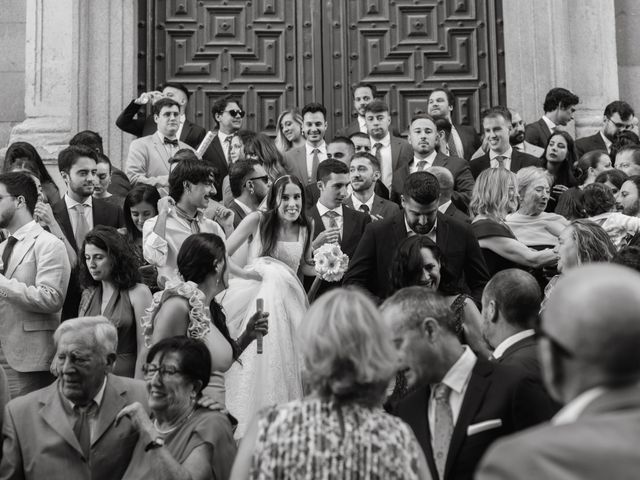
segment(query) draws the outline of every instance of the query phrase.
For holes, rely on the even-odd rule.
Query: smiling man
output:
[[[348,137],[357,132],[367,134],[367,127],[365,117],[365,107],[376,98],[377,93],[376,88],[373,84],[365,83],[358,83],[353,90],[353,108],[357,114],[357,118],[344,128],[337,132],[337,136],[341,136]]]
[[[319,163],[327,159],[327,147],[324,138],[327,127],[326,114],[326,108],[322,105],[318,103],[310,103],[305,105],[302,111],[303,121],[303,134],[306,139],[305,145],[288,150],[285,154],[285,166],[305,185],[317,180],[316,174]]]

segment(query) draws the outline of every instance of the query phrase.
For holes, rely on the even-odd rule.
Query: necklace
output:
[[[188,414],[174,423],[173,426],[163,430],[159,427],[157,419],[154,419],[154,427],[158,433],[162,435],[166,435],[174,431],[184,423],[192,416],[195,411],[195,408],[192,408]]]

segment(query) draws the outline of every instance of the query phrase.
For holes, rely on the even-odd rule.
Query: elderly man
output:
[[[59,326],[54,335],[57,352],[51,369],[59,376],[54,384],[11,401],[6,407],[3,428],[3,453],[0,465],[0,479],[67,480],[75,479],[112,480],[121,478],[125,471],[138,438],[137,431],[126,417],[115,423],[116,414],[125,406],[136,401],[146,405],[147,397],[144,382],[115,376],[110,373],[116,358],[117,329],[105,317],[85,317],[66,321]]]
[[[640,440],[640,380],[640,325],[637,314],[640,308],[640,274],[624,267],[601,264],[592,264],[571,270],[561,278],[552,291],[544,310],[541,328],[540,353],[544,378],[547,388],[554,398],[566,405],[549,423],[503,440],[494,446],[483,461],[476,478],[484,480],[506,479],[557,478],[582,480],[595,479],[636,479],[640,470],[638,447]]]

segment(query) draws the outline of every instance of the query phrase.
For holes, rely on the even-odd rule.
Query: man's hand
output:
[[[153,104],[154,103],[161,98],[165,96],[159,91],[148,91],[150,92],[145,92],[141,94],[138,98],[134,100],[134,104],[135,103],[139,105],[144,105],[150,102]]]
[[[176,203],[174,199],[170,196],[164,196],[166,197],[162,197],[158,202],[158,206],[157,204],[159,214],[166,214],[170,213],[173,208],[175,208]]]
[[[166,187],[170,186],[168,181],[169,177],[168,175],[164,175],[162,176],[158,176],[155,185],[156,188]]]
[[[318,235],[314,241],[312,242],[312,246],[314,250],[327,243],[339,243],[340,237],[340,230],[337,226],[336,228],[327,229],[320,233]]]
[[[42,201],[37,201],[34,211],[34,217],[38,222],[42,226],[51,226],[54,221],[54,216],[50,205],[45,203]]]

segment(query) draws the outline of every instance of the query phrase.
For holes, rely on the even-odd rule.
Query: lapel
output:
[[[552,133],[545,121],[541,117],[538,121],[539,124],[542,132],[543,132],[546,137],[547,141],[551,134]]]
[[[92,446],[99,441],[105,432],[111,425],[114,421],[117,414],[127,403],[124,397],[126,393],[126,388],[117,381],[116,377],[110,374],[107,378],[107,382],[102,402],[98,414],[95,430],[93,437]]]
[[[192,129],[192,123],[185,119],[179,140],[187,144],[187,140],[190,134]]]
[[[395,244],[396,248],[407,236],[407,231],[404,219],[404,212],[401,211],[393,217],[392,227],[394,236],[396,241]]]
[[[55,216],[63,231],[67,240],[77,253],[78,249],[69,216],[67,206],[63,196],[53,207],[53,211]],[[94,226],[95,224],[95,216],[94,218]]]
[[[436,156],[433,162],[432,166],[435,166],[446,167],[447,159],[450,158],[440,152],[437,152]]]
[[[527,347],[536,347],[536,341],[535,336],[531,336],[523,339],[508,347],[500,358],[499,360],[503,360],[517,351]]]
[[[414,426],[414,432],[424,451],[428,466],[434,479],[438,479],[437,468],[433,456],[428,416],[428,407],[430,396],[430,386],[428,385],[417,391],[413,396],[411,405],[407,405],[406,411],[408,415],[414,416],[409,423]],[[402,418],[407,422],[408,418]]]
[[[348,241],[351,237],[354,232],[356,220],[357,215],[356,212],[343,206],[343,220],[342,233],[341,238],[340,245],[343,251],[346,249],[345,245],[349,245]]]
[[[448,240],[449,226],[446,216],[440,212],[437,213],[436,238],[436,243],[439,248],[443,254],[451,249],[446,248]]]
[[[398,166],[399,155],[401,146],[399,142],[401,141],[392,135],[390,137],[390,144],[392,160],[392,171],[396,170]]]
[[[318,235],[318,234],[324,231],[325,227],[316,205],[315,205],[309,210],[308,215],[314,220],[314,240]]]
[[[295,157],[296,164],[300,177],[304,183],[307,179],[307,169],[306,148],[306,144],[305,146],[299,147]],[[311,181],[314,182],[316,181],[316,172],[312,172],[312,176]]]
[[[42,390],[40,396],[39,400],[42,406],[39,413],[45,422],[55,431],[72,447],[77,450],[80,455],[84,455],[77,439],[73,432],[72,427],[67,414],[62,404],[61,396],[58,391],[59,380]]]
[[[346,208],[354,209],[354,207],[351,194],[344,200],[343,205],[343,207],[348,207]]]
[[[41,226],[36,223],[35,222],[23,239],[23,240],[16,243],[6,268],[5,275],[7,278],[11,278],[13,274],[22,261],[25,256],[33,246],[38,236],[43,230]]]
[[[154,133],[151,137],[151,141],[157,153],[158,157],[162,162],[166,169],[168,175],[170,172],[169,158],[166,150],[163,145],[160,141],[157,134]]]
[[[382,197],[381,197],[374,193],[374,197],[372,205],[371,214],[377,215],[381,214],[384,205],[384,201]]]
[[[519,151],[514,148],[512,148],[512,153],[510,166],[510,170],[513,172],[517,172],[521,167],[521,156]]]

